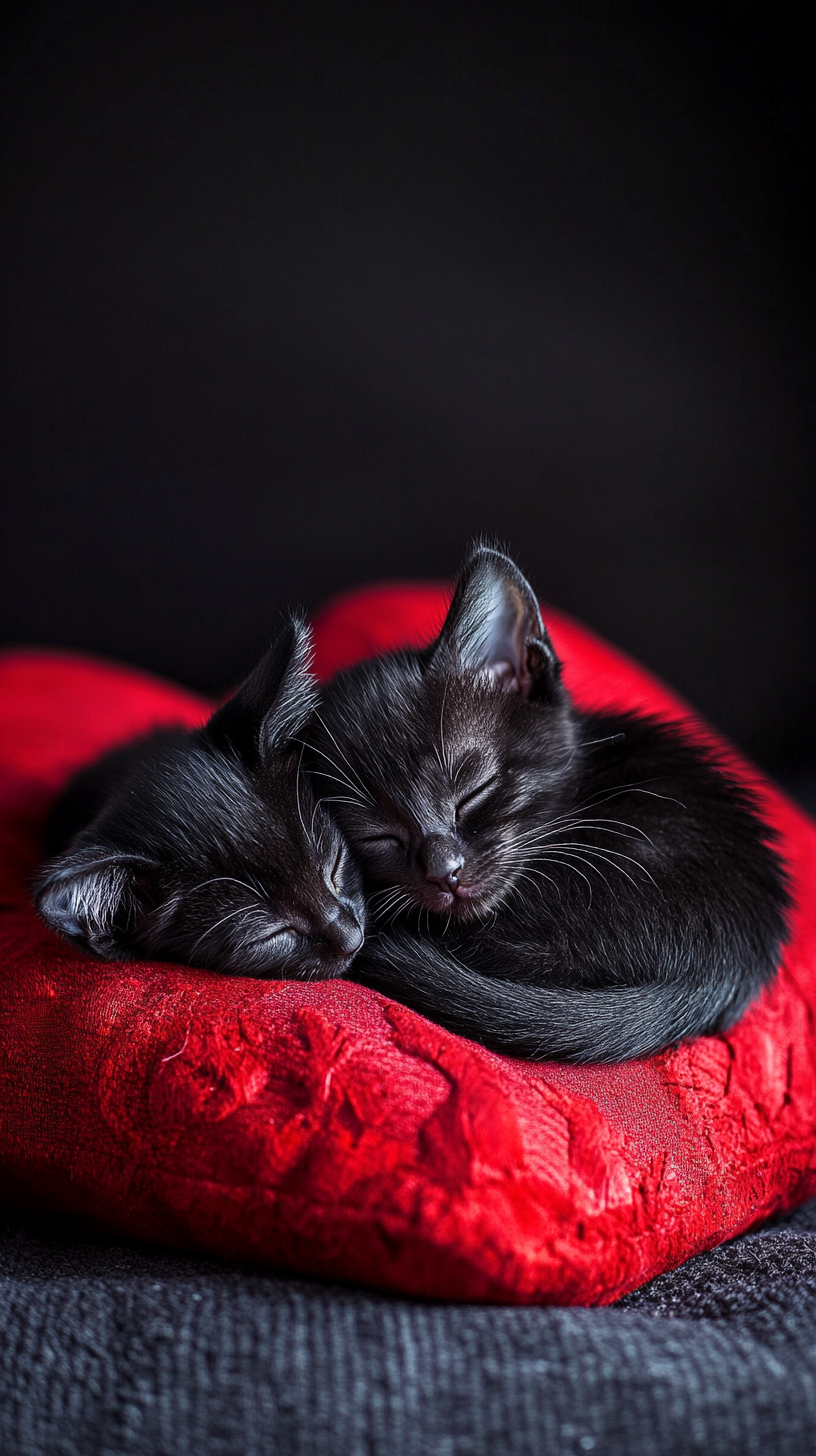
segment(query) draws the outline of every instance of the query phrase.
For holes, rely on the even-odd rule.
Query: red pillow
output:
[[[598,1068],[531,1064],[492,1054],[372,991],[342,981],[315,985],[235,979],[165,964],[109,965],[89,958],[51,935],[30,909],[25,885],[36,863],[43,814],[69,773],[103,748],[158,723],[202,721],[207,706],[190,694],[126,669],[63,654],[19,652],[0,663],[0,896],[2,900],[0,995],[0,1185],[7,1199],[91,1215],[123,1233],[409,1294],[502,1302],[608,1303],[654,1275],[816,1191],[816,830],[806,817],[735,758],[735,767],[760,791],[765,813],[781,832],[798,897],[792,940],[776,982],[732,1032],[696,1041],[646,1061]],[[426,640],[441,622],[448,596],[442,587],[410,586],[362,590],[330,606],[316,622],[317,668],[324,675],[374,649]],[[688,708],[643,670],[561,615],[546,614],[574,696],[582,707],[620,706],[689,717]]]

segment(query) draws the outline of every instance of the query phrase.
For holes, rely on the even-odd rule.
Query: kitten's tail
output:
[[[397,932],[371,940],[361,960],[354,964],[354,978],[392,996],[440,1024],[495,1051],[535,1060],[556,1060],[580,1063],[620,1061],[645,1057],[689,1037],[718,1031],[734,1022],[767,977],[739,978],[729,975],[697,983],[677,980],[636,986],[583,989],[553,985],[544,987],[498,979],[469,969],[434,942]]]

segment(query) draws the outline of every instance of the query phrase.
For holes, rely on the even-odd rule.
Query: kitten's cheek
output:
[[[369,860],[363,863],[363,870],[365,878],[369,885],[375,885],[379,888],[401,884],[405,875],[395,866]]]

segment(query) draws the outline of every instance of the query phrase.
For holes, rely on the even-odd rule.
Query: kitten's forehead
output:
[[[213,752],[204,744],[190,746],[184,755],[171,753],[150,765],[131,800],[140,822],[140,838],[159,861],[174,865],[180,870],[186,861],[192,868],[206,862],[223,865],[237,859],[266,871],[278,869],[282,876],[296,870],[301,876],[310,874],[318,851],[333,842],[338,833],[328,818],[316,812],[315,797],[307,776],[300,770],[298,753],[281,754],[268,770],[268,782],[249,770],[238,756]],[[125,805],[126,826],[129,814]]]
[[[253,779],[238,758],[198,749],[184,763],[168,764],[161,775],[160,791],[166,829],[174,830],[184,826],[198,836],[201,848],[211,844],[223,848],[239,843],[248,846],[260,841],[264,833],[266,814]]]
[[[513,706],[499,688],[476,672],[422,671],[416,661],[396,659],[366,664],[367,675],[350,679],[336,696],[330,695],[326,713],[327,735],[320,741],[328,759],[334,756],[338,769],[343,765],[338,750],[353,754],[373,767],[405,754],[412,760],[424,754],[442,755],[448,766],[489,750],[498,726]]]

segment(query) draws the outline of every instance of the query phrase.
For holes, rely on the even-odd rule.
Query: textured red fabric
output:
[[[121,1232],[405,1293],[506,1302],[605,1303],[697,1252],[816,1191],[816,830],[809,820],[737,759],[782,835],[798,898],[794,930],[778,979],[731,1034],[705,1038],[644,1062],[608,1067],[536,1066],[491,1054],[372,991],[342,982],[319,985],[232,979],[172,965],[103,965],[60,942],[33,915],[26,892],[47,804],[72,770],[107,746],[157,723],[201,721],[207,706],[189,694],[129,670],[62,654],[10,653],[0,664],[0,1036],[0,1177],[3,1195],[31,1204],[88,1213]],[[425,585],[364,590],[335,602],[316,622],[317,666],[323,675],[369,651],[429,638],[444,614],[446,591]],[[620,705],[689,716],[683,703],[636,665],[560,614],[546,613],[574,695],[582,706]]]

